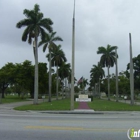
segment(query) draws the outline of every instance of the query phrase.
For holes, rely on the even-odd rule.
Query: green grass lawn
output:
[[[88,104],[90,108],[96,111],[140,111],[140,105],[133,105],[133,106],[129,104],[117,102],[105,100],[97,99],[94,98],[93,102],[89,102]],[[70,99],[61,99],[59,100],[55,100],[51,102],[44,102],[37,105],[32,105],[34,104],[28,105],[26,105],[14,108],[17,110],[42,110],[40,111],[45,110],[70,110]],[[17,96],[8,96],[10,95],[6,96],[4,97],[6,98],[2,99],[2,103],[8,103],[24,101],[27,99],[25,98],[23,99]],[[78,108],[79,103],[77,102],[75,102],[75,109]]]
[[[8,95],[6,96],[4,97],[6,98],[2,98],[2,103],[11,103],[15,102],[26,101],[27,100],[26,97],[22,98],[18,96],[14,95],[16,96]]]
[[[70,110],[70,100],[68,99],[64,99],[62,100],[55,100],[51,102],[47,102],[41,103],[37,105],[32,105],[34,104],[30,105],[26,105],[14,108],[16,110],[23,110],[21,111],[28,110],[41,110],[39,111],[46,110]],[[75,108],[77,108],[79,103],[75,102]]]
[[[96,111],[140,111],[140,105],[132,105],[124,103],[117,102],[105,100],[98,99],[94,99],[93,102],[89,102],[88,104],[90,108]]]

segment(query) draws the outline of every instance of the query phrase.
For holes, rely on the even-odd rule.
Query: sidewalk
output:
[[[88,102],[80,102],[79,105],[78,109],[73,110],[78,113],[80,113],[80,112],[85,114],[94,113],[95,113],[93,109],[90,109],[87,103]]]
[[[84,110],[90,109],[87,103],[88,102],[80,102],[79,105],[78,109],[86,109]]]

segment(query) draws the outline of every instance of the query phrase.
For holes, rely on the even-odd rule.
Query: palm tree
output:
[[[93,65],[93,67],[90,72],[90,74],[91,72],[90,77],[95,79],[93,80],[96,82],[98,82],[99,78],[102,79],[105,75],[105,73],[100,63],[97,64],[99,65]]]
[[[61,81],[63,81],[62,83],[64,83],[65,78],[68,78],[70,74],[71,71],[70,69],[70,63],[68,63],[67,64],[63,62],[58,70],[58,74],[61,79]],[[64,88],[62,88],[62,92],[64,90]],[[62,96],[62,98],[64,97]],[[67,86],[65,85],[65,86]],[[67,88],[65,87],[65,88]],[[64,87],[64,86],[63,86]],[[63,94],[62,94],[63,95]]]
[[[31,44],[32,42],[32,38],[34,38],[35,56],[35,74],[34,91],[34,104],[38,104],[38,46],[37,48],[38,41],[38,37],[41,36],[41,39],[44,40],[45,34],[45,29],[50,32],[52,31],[52,27],[50,26],[54,23],[50,20],[52,19],[47,18],[43,18],[43,13],[40,12],[40,9],[38,4],[35,4],[34,7],[34,9],[32,10],[25,9],[24,12],[24,16],[25,14],[26,18],[18,22],[16,25],[17,28],[26,27],[26,28],[23,33],[22,37],[22,41],[26,41],[28,37],[28,43]]]
[[[88,84],[88,79],[83,78],[83,85],[84,95],[85,93],[85,88],[89,83]]]
[[[60,67],[62,63],[67,61],[66,56],[65,58],[65,54],[61,48],[61,45],[59,45],[57,46],[52,48],[51,51],[51,62],[52,66],[55,66],[56,68],[57,79],[56,84],[56,98],[58,101],[58,78],[59,80],[58,73],[58,67]],[[49,53],[47,56],[47,57],[49,61]]]
[[[107,67],[108,75],[108,100],[110,100],[110,83],[109,72],[109,68],[114,66],[115,62],[115,57],[116,59],[115,53],[115,49],[118,47],[116,46],[107,45],[107,47],[106,48],[102,46],[100,47],[98,47],[97,55],[98,54],[102,54],[101,59],[100,57],[100,62],[102,66],[103,67]]]
[[[39,42],[39,46],[43,45],[43,52],[45,52],[47,47],[48,47],[49,51],[49,97],[48,101],[51,102],[51,49],[57,46],[56,45],[54,42],[59,41],[63,41],[61,37],[57,36],[55,36],[56,34],[56,32],[52,32],[48,34],[45,34],[45,38],[41,41]]]
[[[98,86],[99,84],[99,97],[100,99],[100,81],[105,75],[105,73],[100,63],[97,64],[99,65],[93,65],[93,67],[90,72],[91,73],[90,75],[91,79],[95,82],[93,83],[99,83]]]

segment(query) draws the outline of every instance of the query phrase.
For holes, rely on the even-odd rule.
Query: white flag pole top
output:
[[[73,18],[75,18],[75,0],[74,1],[74,5],[73,14]]]

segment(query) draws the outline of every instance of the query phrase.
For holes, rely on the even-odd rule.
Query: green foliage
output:
[[[32,38],[37,37],[40,35],[42,40],[45,38],[45,32],[44,28],[45,29],[50,32],[52,31],[52,27],[50,26],[54,23],[50,20],[52,19],[47,18],[43,18],[43,13],[40,12],[40,9],[38,4],[35,4],[34,7],[34,9],[32,10],[25,9],[24,12],[24,16],[25,14],[26,18],[18,22],[16,25],[17,28],[26,27],[23,33],[22,37],[22,41],[26,41],[28,37],[28,43],[31,44],[32,42]]]
[[[102,54],[100,61],[100,62],[103,68],[104,67],[113,67],[115,63],[115,57],[116,59],[115,54],[114,50],[118,47],[115,46],[112,46],[108,44],[106,48],[102,46],[100,47],[98,47],[97,55],[98,54]]]
[[[128,78],[126,76],[125,72],[120,72],[119,76],[118,77],[118,83],[119,91],[119,95],[129,95],[130,93],[130,89],[129,91],[130,87],[130,82]],[[110,90],[112,95],[116,94],[116,77],[113,73],[111,77],[110,75]],[[105,92],[106,94],[107,92],[107,77],[103,79],[102,78],[101,85],[101,91]]]
[[[105,73],[100,63],[97,64],[99,65],[93,65],[93,67],[90,71],[90,87],[94,87],[95,84],[99,82],[99,80],[101,80],[105,75]]]
[[[130,95],[130,80],[126,77],[125,72],[123,73],[121,73],[118,78],[119,80],[118,84],[119,88],[119,94],[128,95]]]
[[[56,46],[58,45],[54,46],[55,47],[51,48],[51,61],[52,67],[56,66],[60,67],[62,63],[67,61],[67,60],[65,56],[65,54],[61,48],[61,45]],[[48,58],[49,61],[49,55],[48,53],[46,57]]]
[[[90,78],[93,80],[97,83],[99,81],[99,77],[101,80],[105,75],[105,73],[100,63],[97,64],[99,65],[93,65],[93,67],[90,71]]]
[[[76,98],[80,97],[78,95],[74,95],[74,100],[75,102]]]
[[[54,43],[57,41],[63,41],[62,38],[58,37],[60,36],[55,36],[56,34],[56,32],[52,32],[48,34],[45,34],[44,40],[43,38],[41,41],[40,41],[38,46],[44,45],[43,46],[43,52],[45,52],[47,47],[48,47],[49,52],[48,56],[48,60],[50,65],[49,70],[51,72],[51,63],[53,67],[54,66],[57,66],[57,86],[58,84],[58,65],[60,65],[56,62],[60,62],[57,60],[61,60],[65,59],[65,58],[64,54],[62,50],[58,50],[61,48],[58,47],[57,49],[57,45]],[[53,83],[55,82],[53,82],[48,84],[51,85],[52,83],[52,88],[53,87],[49,92],[49,99],[51,102],[51,90],[54,93],[56,89],[56,84]],[[58,97],[58,85],[57,87],[57,99]],[[49,75],[49,79],[51,79],[51,73]],[[57,52],[57,56],[55,56],[56,54]],[[60,57],[60,53],[62,54]],[[52,53],[52,57],[51,55]],[[59,53],[59,57],[58,55]],[[55,89],[54,87],[55,86]]]
[[[61,65],[61,66],[58,70],[58,74],[61,79],[63,80],[63,79],[68,77],[69,76],[71,72],[70,67],[70,63],[67,63],[67,64],[63,62]]]
[[[138,56],[133,58],[133,62],[134,76],[134,86],[135,90],[138,89],[140,90],[140,85],[139,87],[140,83],[140,53]],[[127,64],[127,70],[126,72],[128,79],[130,75],[129,69],[130,69],[129,65],[130,67],[130,63]]]
[[[98,47],[97,55],[98,54],[102,54],[101,58],[100,59],[100,63],[102,67],[107,67],[108,68],[108,90],[107,94],[108,96],[108,100],[110,100],[110,77],[109,76],[110,76],[109,72],[109,68],[114,66],[114,65],[116,61],[114,60],[116,60],[116,56],[115,49],[117,49],[117,46],[106,45],[108,46],[106,48],[101,46],[102,47]]]
[[[7,64],[0,69],[0,88],[3,94],[3,98],[5,92],[8,93],[18,93],[18,95],[23,97],[24,96],[28,93],[30,93],[32,98],[33,98],[34,94],[34,65],[31,64],[31,61],[26,60],[22,63],[15,63],[17,64],[9,63]],[[48,76],[46,63],[40,63],[38,64],[39,68],[39,94],[46,94],[48,90]]]
[[[56,48],[56,46],[55,42],[58,41],[63,41],[61,37],[57,36],[56,37],[56,32],[52,32],[50,33],[46,33],[44,37],[45,38],[40,41],[38,46],[44,45],[43,46],[43,53],[44,51],[45,53],[47,46],[50,51],[55,48]]]
[[[56,74],[53,74],[52,77],[52,94],[54,94],[55,96],[56,92],[56,78],[57,78]]]
[[[75,93],[79,93],[80,90],[77,85],[76,87],[75,85],[74,89]]]
[[[45,63],[40,63],[38,64],[39,68],[39,94],[42,95],[46,94],[48,90],[48,77],[47,68],[47,64]]]
[[[5,63],[5,67],[4,65],[0,70],[0,91],[2,94],[2,98],[4,98],[4,94],[5,90],[9,87],[8,86],[14,82],[14,75],[17,73],[14,72],[15,66],[13,63],[7,63],[6,65]]]
[[[89,84],[88,81],[89,80],[84,78],[83,77],[82,82],[79,82],[81,83],[77,85],[80,85],[80,88],[83,89]]]

